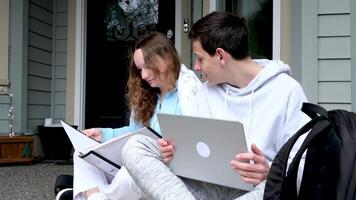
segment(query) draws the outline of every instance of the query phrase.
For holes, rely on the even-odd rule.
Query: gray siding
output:
[[[9,133],[9,118],[8,116],[10,105],[9,106],[10,102],[9,97],[4,95],[0,95],[0,133]]]
[[[350,2],[351,18],[351,35],[353,36],[351,39],[351,80],[355,80],[351,82],[351,93],[352,91],[351,98],[353,103],[352,104],[352,109],[355,113],[356,109],[356,36],[355,38],[356,34],[356,1],[354,0],[353,0]]]
[[[28,1],[13,1],[10,5],[11,22],[10,27],[10,42],[11,48],[10,57],[12,61],[9,68],[10,86],[9,90],[14,96],[13,100],[15,109],[14,131],[23,131],[28,130],[37,131],[37,126],[43,124],[45,118],[51,117],[57,119],[63,119],[65,115],[65,108],[67,44],[67,0],[30,0]],[[8,97],[0,95],[0,134],[8,134],[9,128],[8,111],[10,106]]]
[[[28,47],[29,53],[28,64],[29,68],[28,73],[28,86],[27,129],[37,131],[37,126],[43,124],[45,118],[53,117],[56,123],[60,119],[64,119],[65,113],[66,72],[67,54],[67,0],[31,0],[29,6],[29,43]]]
[[[67,4],[67,0],[55,0],[55,24],[54,29],[55,37],[54,35],[55,40],[54,57],[54,67],[53,80],[54,88],[53,86],[52,116],[55,121],[65,118],[65,108],[66,86],[66,81],[67,51],[67,14],[68,16],[67,9],[68,5]]]
[[[45,118],[51,117],[51,106],[52,84],[53,56],[53,21],[54,23],[53,14],[53,1],[43,0],[30,0],[29,5],[29,23],[28,30],[29,28],[28,57],[28,93],[27,116],[27,129],[33,130],[37,130],[37,126],[43,124]]]
[[[328,109],[341,109],[352,110],[352,103],[351,96],[352,92],[351,87],[352,82],[351,71],[351,25],[350,0],[340,0],[336,1],[332,0],[318,0],[318,7],[317,18],[318,22],[317,43],[318,52],[317,56],[318,64],[318,70],[317,85],[318,91],[317,103]]]

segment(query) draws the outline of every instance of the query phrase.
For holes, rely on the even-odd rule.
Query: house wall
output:
[[[7,0],[0,0],[0,29],[4,31],[0,31],[0,87],[3,87],[4,90],[8,88],[4,88],[9,84],[5,83],[8,82],[8,60],[9,38],[9,1]],[[10,100],[8,96],[2,95],[0,95],[0,133],[8,133],[9,129],[9,121],[8,112],[10,108],[9,104]]]
[[[1,29],[4,31],[0,31],[0,87],[3,86],[7,86],[8,84],[8,59],[9,39],[9,0],[0,0],[0,19]]]
[[[310,102],[319,104],[329,110],[334,109],[345,109],[351,111],[355,111],[356,102],[351,100],[354,94],[351,86],[356,84],[351,80],[356,80],[355,72],[352,68],[351,32],[352,28],[351,17],[350,0],[341,0],[337,1],[329,0],[320,0],[316,1],[302,0],[293,3],[293,22],[292,33],[294,34],[292,38],[293,65],[298,66],[302,66],[296,72]]]
[[[10,0],[10,20],[9,49],[9,67],[8,71],[9,75],[9,91],[13,96],[14,117],[13,124],[14,128],[13,131],[17,132],[21,132],[26,130],[27,108],[27,102],[28,70],[28,35],[29,13],[29,0]]]
[[[356,1],[354,0],[350,1],[351,15],[351,59],[351,79],[353,80],[351,84],[351,99],[353,103],[352,104],[352,111],[356,111],[356,67]]]
[[[317,56],[318,64],[318,75],[317,79],[318,95],[317,102],[321,105],[328,109],[334,109],[339,108],[348,110],[352,110],[352,103],[351,98],[352,92],[351,87],[352,83],[351,62],[351,19],[350,0],[340,0],[336,1],[332,0],[319,0],[318,4],[317,21],[318,19],[317,34],[318,52]]]
[[[8,10],[10,15],[9,38],[9,62],[9,86],[7,89],[9,93],[13,94],[14,116],[14,121],[13,123],[15,132],[23,132],[27,130],[37,131],[38,125],[43,125],[44,119],[50,117],[54,118],[56,123],[60,119],[64,119],[65,113],[65,103],[67,52],[67,0],[14,0],[10,2]],[[0,95],[0,134],[8,134],[9,126],[8,111],[10,107],[8,97]]]
[[[8,74],[8,60],[9,38],[9,1],[7,0],[0,0],[0,22],[3,26],[2,27],[3,31],[0,31],[0,87],[3,87],[3,90],[7,90]],[[4,95],[0,95],[0,133],[8,133],[10,129],[9,128],[9,119],[8,115],[10,107],[9,102],[10,102],[10,98],[9,97]]]
[[[55,0],[55,9],[54,16],[55,14],[54,35],[54,43],[55,47],[54,49],[53,83],[54,87],[52,89],[53,93],[52,94],[52,108],[53,108],[51,116],[53,117],[56,122],[65,118],[66,91],[67,63],[67,41],[68,13],[68,9],[67,0]]]
[[[67,1],[59,0],[48,1],[38,0],[30,0],[29,5],[29,18],[28,35],[29,39],[28,46],[29,53],[28,58],[28,102],[27,129],[35,131],[37,130],[38,125],[43,125],[45,118],[52,117],[56,123],[60,119],[64,119],[65,113],[66,68],[67,56]]]
[[[51,99],[52,93],[53,49],[54,45],[53,38],[54,22],[53,1],[34,0],[30,0],[29,3],[28,45],[28,81],[27,124],[27,129],[36,130],[38,125],[43,125],[44,119],[51,117]]]
[[[0,134],[8,134],[10,129],[9,128],[9,122],[8,111],[10,108],[9,104],[10,100],[9,100],[8,96],[2,95],[0,95]]]
[[[76,1],[68,1],[68,11],[67,15],[68,19],[67,30],[67,57],[66,80],[66,98],[65,96],[66,101],[65,103],[66,107],[65,114],[65,121],[71,124],[75,124],[75,84],[76,70],[75,66],[76,60],[76,43],[77,43],[75,35],[76,35]]]

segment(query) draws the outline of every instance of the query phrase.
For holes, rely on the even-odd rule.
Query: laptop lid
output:
[[[232,169],[230,162],[238,153],[244,152],[248,152],[242,123],[234,121],[221,120],[168,114],[158,113],[158,119],[163,137],[171,141],[175,146],[175,152],[173,158],[169,164],[172,170],[176,175],[199,180],[216,184],[244,190],[251,190],[253,186],[244,182],[241,178],[239,174]]]

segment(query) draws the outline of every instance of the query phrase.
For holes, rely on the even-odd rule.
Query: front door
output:
[[[125,95],[128,76],[130,50],[134,44],[135,40],[144,34],[151,31],[158,31],[168,35],[174,42],[175,12],[175,1],[171,0],[105,0],[101,1],[87,1],[87,43],[86,66],[85,126],[85,128],[96,127],[120,127],[127,124],[128,120],[129,112]]]

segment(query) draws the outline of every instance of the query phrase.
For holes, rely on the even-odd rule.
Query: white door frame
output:
[[[75,79],[74,86],[75,90],[74,95],[74,124],[78,124],[78,129],[83,129],[85,120],[85,88],[86,82],[85,78],[86,68],[85,69],[86,63],[86,24],[87,14],[86,10],[87,0],[76,0],[76,22],[75,35],[76,39],[75,50]]]

